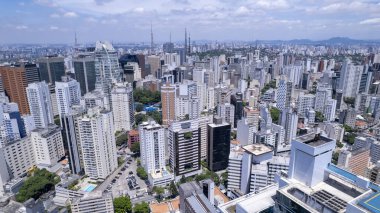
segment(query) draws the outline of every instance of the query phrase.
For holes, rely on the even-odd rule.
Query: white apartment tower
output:
[[[53,114],[51,97],[47,83],[44,81],[42,82],[30,83],[26,89],[30,111],[35,123],[35,127],[40,128],[46,128],[50,123],[54,123],[54,118]]]
[[[134,107],[133,90],[131,85],[129,84],[123,84],[119,83],[114,86],[111,92],[112,106],[112,110],[114,121],[114,125],[115,131],[120,131],[124,130],[127,131],[131,130],[133,125],[135,121],[134,116]]]
[[[69,114],[72,106],[75,105],[79,105],[80,103],[81,96],[80,85],[75,79],[71,79],[71,78],[67,76],[63,76],[62,78],[62,82],[56,82],[55,85],[55,90],[58,108],[58,111],[61,118],[64,114]]]
[[[340,74],[339,89],[343,90],[343,97],[355,97],[358,92],[359,87],[360,83],[360,79],[362,75],[363,70],[363,66],[359,65],[354,65],[351,61],[350,59],[346,59],[343,64]]]
[[[217,113],[218,111],[218,116],[222,118],[224,123],[225,122],[230,123],[233,128],[234,124],[234,121],[235,109],[234,105],[233,105],[229,103],[225,103],[218,105]]]
[[[281,111],[290,106],[291,102],[291,98],[292,94],[293,83],[284,79],[281,79],[279,82],[278,86],[277,95],[277,108],[281,110]]]
[[[85,173],[92,179],[104,179],[114,171],[117,167],[117,154],[115,138],[112,112],[100,109],[102,108],[95,107],[88,110],[88,113],[82,117],[79,121],[80,142],[82,153]]]
[[[154,121],[143,122],[143,123],[139,125],[140,146],[141,154],[141,163],[145,170],[148,174],[157,170],[165,170],[165,129]]]
[[[34,154],[37,166],[40,165],[43,167],[50,167],[56,165],[61,158],[65,156],[63,141],[61,133],[61,127],[51,124],[46,128],[38,128],[32,131],[31,138],[34,150]]]

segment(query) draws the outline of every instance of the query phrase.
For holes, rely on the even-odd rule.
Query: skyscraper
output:
[[[39,74],[41,81],[45,81],[49,84],[54,85],[56,81],[60,81],[61,77],[65,75],[65,66],[64,57],[52,56],[49,56],[38,59]]]
[[[284,110],[283,110],[280,117],[281,121],[281,126],[283,126],[285,130],[285,143],[288,143],[288,145],[295,136],[296,138],[298,120],[298,116],[296,111],[292,108],[288,108]]]
[[[89,54],[81,54],[73,58],[73,64],[75,75],[75,79],[79,82],[81,89],[81,95],[83,95],[86,93],[93,91],[95,88],[96,79],[95,64],[95,58],[93,54],[91,53],[87,53]]]
[[[228,166],[228,159],[230,152],[230,144],[231,124],[224,122],[222,118],[218,117],[214,117],[214,122],[208,125],[208,144],[207,148],[208,148],[207,162],[209,170],[214,171],[218,171],[226,169]]]
[[[70,112],[61,116],[62,134],[65,150],[68,150],[68,159],[71,173],[76,174],[80,173],[83,169],[83,163],[82,152],[80,144],[79,127],[79,120],[85,112],[82,108],[82,106],[76,106],[71,108]]]
[[[98,107],[94,107],[89,109],[87,113],[79,119],[80,142],[82,153],[85,173],[91,178],[96,179],[104,179],[112,173],[117,167],[117,154],[115,137],[114,133],[115,131],[113,123],[113,119],[112,112],[104,110]]]
[[[110,94],[111,88],[113,82],[119,82],[121,78],[121,69],[119,65],[118,59],[118,55],[117,51],[113,48],[112,44],[108,42],[103,42],[97,41],[95,51],[95,62],[96,84],[96,88],[101,89],[107,94]]]
[[[131,130],[135,122],[134,111],[135,113],[134,106],[133,91],[132,86],[128,83],[124,83],[126,84],[119,83],[114,86],[111,92],[112,107],[112,111],[114,120],[114,126],[116,131],[127,131]]]
[[[176,177],[181,178],[182,175],[187,176],[191,176],[199,173],[201,168],[200,161],[201,157],[200,142],[200,131],[197,119],[196,120],[185,121],[172,123],[168,130],[169,157],[169,162],[171,169]]]
[[[293,83],[284,79],[281,79],[279,82],[277,100],[277,108],[281,110],[283,110],[288,107],[290,106],[291,102],[292,91]]]
[[[28,64],[23,63],[13,66],[0,66],[0,72],[2,79],[3,85],[5,92],[10,99],[11,102],[17,103],[21,114],[25,115],[30,113],[29,108],[26,91],[26,87],[31,83],[35,82],[39,82],[39,76],[38,69],[35,64]]]
[[[340,89],[341,89],[343,93],[343,97],[355,97],[359,90],[360,83],[360,79],[362,75],[363,71],[363,66],[359,65],[354,65],[351,61],[350,59],[346,59],[344,62],[340,72],[339,90]]]
[[[148,174],[153,172],[153,173],[157,170],[165,170],[165,129],[154,121],[143,122],[139,127],[140,142],[141,158],[141,163],[145,170]]]
[[[76,80],[72,79],[68,76],[64,76],[63,78],[62,76],[62,82],[56,82],[55,87],[55,91],[57,103],[57,106],[60,117],[61,117],[65,114],[66,114],[70,113],[71,107],[74,105],[78,105],[80,104],[81,94],[80,89],[80,85]]]
[[[161,87],[161,93],[162,113],[162,120],[164,125],[168,125],[172,123],[172,122],[176,120],[176,94],[176,89],[175,85],[166,84]]]
[[[234,107],[235,108],[234,119],[234,126],[232,127],[236,128],[237,126],[237,122],[242,118],[243,114],[243,106],[242,93],[239,92],[231,96],[231,103]]]
[[[48,124],[50,124],[54,123],[54,118],[52,108],[52,103],[49,88],[46,82],[42,81],[43,82],[33,83],[29,84],[27,88],[26,89],[28,100],[30,111],[35,123],[36,128],[44,128],[48,127]]]
[[[217,112],[218,112],[218,116],[222,118],[224,122],[230,123],[233,128],[235,124],[234,125],[235,118],[234,120],[235,111],[235,107],[231,104],[227,103],[223,104],[218,105]]]

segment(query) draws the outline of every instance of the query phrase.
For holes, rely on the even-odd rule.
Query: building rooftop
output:
[[[333,140],[329,138],[319,135],[321,134],[310,133],[309,134],[303,135],[296,138],[296,140],[300,142],[308,145],[313,147],[317,147],[324,144],[332,142]]]
[[[257,156],[260,155],[270,152],[272,152],[272,148],[270,148],[270,147],[263,144],[249,144],[251,145],[247,145],[243,147],[244,150],[251,153],[252,154]]]

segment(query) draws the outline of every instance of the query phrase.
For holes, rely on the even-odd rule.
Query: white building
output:
[[[140,147],[141,153],[141,163],[147,173],[150,173],[156,170],[165,169],[165,129],[154,121],[149,121],[141,123],[139,126]]]
[[[297,106],[298,110],[298,114],[301,116],[305,116],[307,112],[313,108],[314,108],[315,102],[315,96],[311,94],[307,94],[305,95],[304,93],[300,93],[299,97],[298,98],[298,104]]]
[[[70,79],[72,78],[65,76],[63,77],[62,78],[62,82],[55,82],[55,91],[58,109],[60,117],[65,114],[69,114],[72,106],[80,104],[81,94],[80,88],[80,84],[74,79]]]
[[[114,212],[113,199],[111,194],[102,194],[101,192],[97,192],[83,197],[77,197],[71,200],[70,205],[71,203],[71,211],[74,213],[92,213],[97,212],[108,213],[112,213]]]
[[[36,165],[43,168],[48,167],[54,167],[58,162],[60,160],[65,156],[63,141],[61,133],[61,128],[51,123],[48,127],[44,128],[38,128],[32,131],[31,136],[31,140],[33,145],[35,160],[36,158]]]
[[[285,141],[288,145],[290,143],[292,139],[296,136],[297,131],[298,117],[297,113],[292,108],[288,108],[283,111],[282,112],[280,117],[281,121],[281,126],[283,126],[285,130]]]
[[[235,109],[234,105],[233,105],[229,103],[225,103],[223,104],[219,104],[217,110],[219,118],[220,116],[223,120],[223,122],[227,122],[227,123],[231,124],[232,127],[234,127],[234,123]]]
[[[201,158],[202,160],[206,160],[207,158],[207,150],[208,141],[207,143],[208,137],[208,133],[207,128],[208,124],[212,123],[212,116],[206,116],[198,118],[198,121],[200,130],[200,134]]]
[[[46,128],[50,123],[54,123],[54,118],[52,108],[52,103],[50,94],[48,86],[45,81],[42,82],[30,83],[26,89],[27,96],[28,98],[28,102],[31,114],[33,117],[35,125],[38,128]]]
[[[344,62],[340,72],[340,76],[339,87],[343,92],[343,97],[355,97],[358,92],[359,87],[360,83],[360,79],[362,75],[363,70],[363,66],[361,65],[354,65],[351,61],[350,59],[346,59]]]
[[[283,110],[288,107],[289,107],[291,103],[292,91],[293,87],[293,83],[284,79],[281,79],[279,82],[277,92],[277,103],[276,105],[278,109]]]
[[[91,108],[86,115],[83,116],[79,121],[80,142],[82,153],[85,173],[92,179],[104,179],[114,171],[117,167],[117,154],[115,137],[114,133],[115,131],[113,123],[113,117],[110,111],[103,110],[100,108]]]
[[[330,85],[326,84],[319,84],[317,87],[315,97],[315,103],[314,110],[322,113],[324,112],[324,108],[326,104],[327,100],[331,99],[332,97],[332,89]]]
[[[336,107],[337,101],[334,99],[328,99],[325,104],[324,110],[323,112],[324,118],[328,121],[334,121],[335,119]]]
[[[253,144],[254,142],[254,135],[257,131],[257,127],[254,126],[254,124],[248,122],[248,119],[244,118],[243,119],[238,121],[237,128],[237,140],[241,143],[239,144],[244,145]]]
[[[131,130],[134,124],[134,111],[135,113],[134,107],[133,90],[130,84],[125,85],[123,84],[116,84],[113,88],[111,92],[112,107],[112,111],[114,120],[114,127],[116,131],[127,131]]]

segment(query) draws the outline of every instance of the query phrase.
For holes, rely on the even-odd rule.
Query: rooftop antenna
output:
[[[78,44],[77,41],[77,32],[75,30],[75,38],[74,45],[76,48]]]

